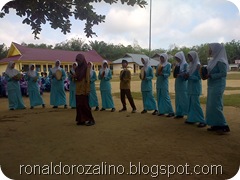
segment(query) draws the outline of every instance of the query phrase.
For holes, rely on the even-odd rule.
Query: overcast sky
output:
[[[194,45],[198,45],[211,42],[229,42],[234,39],[240,41],[240,14],[236,5],[226,0],[152,0],[152,41],[151,45],[152,49],[156,49],[160,48],[167,49],[173,44],[190,47]],[[49,24],[42,26],[43,30],[39,36],[40,40],[35,40],[30,26],[22,23],[22,19],[16,15],[12,9],[11,13],[0,19],[0,44],[4,43],[9,47],[11,42],[22,43],[21,42],[38,44],[43,43],[51,45],[75,38],[82,38],[85,42],[97,40],[115,44],[133,45],[134,41],[138,43],[142,48],[149,48],[149,6],[142,8],[135,6],[134,7],[120,4],[110,5],[103,2],[94,5],[96,12],[106,15],[106,22],[92,28],[97,33],[98,37],[90,38],[86,38],[83,30],[85,22],[79,21],[72,19],[72,32],[64,36],[59,29],[55,30],[50,28]],[[1,3],[5,2],[1,0]]]

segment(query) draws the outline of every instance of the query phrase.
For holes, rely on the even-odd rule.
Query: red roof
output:
[[[0,64],[1,62],[18,61],[23,61],[21,62],[28,61],[51,61],[56,62],[54,61],[59,60],[62,62],[75,62],[75,59],[78,53],[79,54],[80,53],[84,55],[87,61],[97,62],[102,63],[103,59],[95,50],[85,51],[86,52],[80,51],[76,51],[56,50],[48,49],[34,48],[30,48],[26,46],[23,46],[13,42],[12,44],[19,50],[22,55],[19,55],[5,58],[1,60],[0,59]]]

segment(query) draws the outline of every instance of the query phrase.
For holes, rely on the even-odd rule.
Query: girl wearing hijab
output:
[[[200,103],[199,96],[201,95],[202,89],[201,79],[199,71],[201,65],[200,62],[197,52],[193,51],[190,51],[188,54],[188,58],[190,62],[189,65],[186,77],[187,77],[188,81],[188,101],[189,99],[188,107],[189,105],[188,111],[187,120],[184,122],[188,124],[192,124],[199,123],[198,126],[199,127],[205,127],[206,125],[204,118],[203,112]]]
[[[58,108],[58,106],[64,105],[65,110],[67,107],[66,100],[66,96],[64,88],[64,81],[66,77],[66,74],[64,70],[60,67],[61,63],[58,59],[55,64],[55,67],[51,69],[49,73],[49,77],[51,80],[51,84],[50,101],[50,105],[53,105],[53,108]],[[62,74],[62,76],[60,80],[56,79],[56,73],[59,69],[60,70]]]
[[[185,58],[184,53],[181,51],[175,54],[175,58],[178,63],[177,62],[177,66],[179,66],[179,73],[176,78],[175,81],[175,102],[176,116],[173,118],[183,118],[185,114],[186,115],[187,115],[188,109],[188,103],[187,84],[187,80],[185,77],[185,76],[187,72],[188,65]]]
[[[225,118],[223,114],[223,95],[226,85],[226,79],[228,66],[229,66],[225,48],[222,44],[216,43],[213,43],[209,44],[209,54],[212,58],[208,63],[207,69],[208,71],[208,77],[207,75],[208,80],[207,84],[208,84],[207,96],[206,113],[206,124],[212,127],[207,129],[210,131],[216,131],[221,134],[227,133],[230,132],[229,126],[228,126]]]
[[[76,107],[76,85],[74,77],[75,73],[76,74],[75,70],[78,65],[76,61],[75,63],[73,63],[71,70],[70,68],[70,73],[68,74],[68,78],[70,82],[69,89],[69,106],[73,109],[77,108]]]
[[[75,70],[76,74],[73,76],[75,76],[76,84],[76,109],[77,113],[76,117],[77,125],[84,125],[91,126],[95,124],[95,121],[92,115],[91,109],[89,105],[90,82],[90,67],[89,69],[85,58],[83,54],[78,54],[76,57],[76,61],[78,64],[77,68]]]
[[[19,81],[21,79],[17,77],[20,76],[20,72],[19,71],[15,69],[15,63],[11,61],[8,64],[7,69],[6,67],[5,75],[7,82],[7,90],[8,94],[9,108],[10,110],[21,109],[26,109],[26,108],[23,101],[21,93]]]
[[[155,74],[157,78],[156,84],[157,96],[158,109],[159,113],[158,116],[161,116],[165,114],[168,114],[167,117],[171,117],[174,116],[174,112],[172,106],[170,98],[169,93],[168,79],[171,73],[171,65],[168,61],[168,55],[165,53],[164,53],[160,55],[160,62],[158,66],[157,67],[156,74]]]
[[[90,68],[90,91],[89,100],[89,104],[91,108],[94,107],[95,107],[95,111],[98,111],[99,109],[99,105],[96,91],[95,82],[97,79],[96,73],[93,69],[93,64],[92,62],[88,62],[88,68]]]
[[[30,101],[30,109],[33,109],[34,107],[35,106],[42,105],[43,109],[45,106],[45,105],[42,98],[40,94],[40,90],[38,84],[39,76],[37,72],[33,69],[35,68],[33,64],[30,64],[29,66],[29,70],[26,75],[26,80],[28,81],[27,85],[28,89],[28,93]]]
[[[155,110],[154,111],[152,114],[153,115],[157,115],[158,113],[156,102],[154,98],[152,88],[153,70],[151,66],[148,58],[141,58],[141,60],[144,66],[143,67],[144,73],[145,71],[145,75],[141,82],[141,89],[143,101],[143,106],[144,108],[142,112],[141,112],[142,114],[147,113],[147,111]]]
[[[111,112],[114,112],[115,110],[115,108],[111,92],[111,86],[110,81],[112,78],[111,70],[108,67],[108,63],[105,59],[102,64],[102,67],[99,72],[98,78],[100,81],[100,89],[102,101],[102,107],[100,111],[104,111],[106,109],[111,108]]]

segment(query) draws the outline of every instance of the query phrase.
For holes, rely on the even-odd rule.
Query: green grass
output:
[[[225,106],[232,106],[240,108],[240,94],[234,94],[230,95],[224,95],[223,99],[224,105]],[[142,96],[141,92],[132,92],[133,99],[140,100],[142,100]],[[202,96],[200,98],[200,103],[202,104],[206,104],[207,98]],[[113,93],[113,97],[114,96],[118,98],[120,98],[120,93]],[[170,93],[170,97],[173,101],[175,97],[176,96],[172,93]],[[154,93],[154,97],[156,98],[156,93]]]
[[[227,76],[227,80],[240,80],[240,72],[236,72],[232,73],[228,73]]]
[[[240,87],[226,87],[225,90],[240,90]]]
[[[240,80],[240,72],[231,72],[227,74],[227,80]],[[132,74],[131,80],[134,81],[140,81],[139,74]],[[119,75],[114,75],[113,74],[112,79],[111,81],[116,82],[120,81],[119,80]],[[173,79],[173,74],[172,72],[169,78],[169,79]],[[153,79],[156,79],[155,74]]]
[[[142,93],[140,92],[131,92],[133,97],[133,99],[140,100],[142,100]],[[120,93],[113,93],[113,97],[114,96],[118,98],[120,98]],[[175,98],[175,95],[172,93],[170,93],[170,98],[173,99]],[[155,99],[157,96],[155,91],[154,94]]]
[[[231,106],[238,107],[239,109],[240,105],[240,94],[233,94],[229,95],[225,95],[223,96],[223,100],[224,106]],[[202,104],[206,104],[207,98],[208,97],[200,97],[200,103]]]

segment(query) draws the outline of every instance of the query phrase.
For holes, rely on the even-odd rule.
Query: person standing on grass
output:
[[[168,61],[168,56],[166,53],[162,53],[160,56],[160,62],[158,66],[157,67],[156,74],[155,74],[157,78],[156,85],[157,94],[158,112],[159,112],[158,116],[161,116],[165,114],[168,114],[167,117],[171,117],[174,116],[174,112],[172,107],[171,100],[169,94],[169,88],[168,83],[169,85],[168,79],[171,73],[171,65]]]
[[[207,69],[208,73],[207,78],[207,82],[208,86],[207,93],[206,115],[206,121],[207,125],[212,126],[207,130],[210,131],[216,131],[220,134],[224,134],[230,132],[230,129],[227,123],[223,113],[223,95],[226,85],[226,79],[228,67],[229,66],[225,48],[224,45],[217,43],[210,43],[209,46],[209,56],[213,58],[208,62]]]
[[[188,114],[188,103],[187,84],[187,78],[186,80],[185,75],[187,72],[188,65],[186,61],[184,53],[182,51],[175,53],[175,56],[174,56],[177,62],[178,63],[176,69],[178,66],[179,70],[179,74],[177,74],[177,76],[175,80],[175,115],[177,116],[173,117],[177,119],[185,117],[183,116]]]
[[[72,108],[70,109],[75,109],[76,107],[76,85],[74,75],[76,74],[75,69],[76,69],[78,65],[77,62],[75,62],[72,64],[72,68],[71,68],[69,73],[68,74],[68,78],[70,82],[69,89],[69,106]]]
[[[35,66],[32,64],[29,65],[29,70],[26,75],[27,85],[28,93],[30,101],[30,109],[33,109],[35,106],[42,105],[43,109],[45,106],[45,105],[43,101],[42,96],[40,94],[40,89],[38,85],[39,77],[38,73],[34,70]]]
[[[90,67],[89,69],[85,58],[83,54],[78,54],[76,57],[76,61],[78,64],[77,68],[75,70],[76,74],[74,76],[76,84],[76,110],[77,114],[76,117],[77,125],[84,125],[91,126],[95,124],[95,121],[92,115],[91,109],[89,105],[90,82]]]
[[[53,108],[58,108],[58,106],[64,105],[64,108],[67,109],[66,96],[64,86],[64,81],[66,77],[66,74],[64,70],[60,67],[61,63],[58,59],[55,63],[55,67],[51,69],[49,73],[49,78],[51,79],[51,83],[50,100],[50,105],[53,105]],[[61,79],[56,79],[56,73],[57,71],[61,71],[62,75]]]
[[[136,107],[133,98],[131,94],[130,86],[131,80],[131,74],[130,70],[127,69],[128,63],[128,61],[126,60],[122,60],[122,66],[123,70],[120,73],[120,94],[121,100],[123,107],[119,112],[127,111],[126,102],[125,96],[127,96],[129,102],[132,108],[132,113],[136,113]]]
[[[108,63],[105,59],[102,64],[102,67],[99,72],[98,78],[100,81],[100,89],[102,101],[102,107],[100,111],[103,111],[107,109],[111,108],[111,112],[114,112],[115,110],[115,108],[112,96],[111,89],[111,85],[110,80],[112,79],[112,75],[111,71],[108,67]]]
[[[21,109],[26,109],[26,108],[23,101],[21,92],[20,88],[20,84],[19,81],[21,76],[22,76],[19,71],[15,69],[15,63],[12,61],[11,60],[8,64],[7,69],[6,67],[5,75],[7,83],[7,91],[9,104],[9,108],[10,110]]]
[[[151,114],[153,115],[157,115],[158,113],[156,102],[153,95],[152,84],[153,74],[153,70],[150,64],[149,58],[141,58],[141,60],[143,64],[143,69],[142,71],[144,74],[143,78],[141,74],[140,78],[141,76],[141,89],[143,101],[143,106],[144,108],[142,112],[141,113],[143,114],[148,112],[146,111],[150,111],[153,110],[155,111]]]
[[[98,111],[99,109],[98,97],[97,96],[95,82],[97,79],[96,73],[93,69],[93,64],[92,62],[88,62],[88,68],[90,68],[90,91],[89,100],[89,104],[91,108],[94,107],[95,107],[95,111]]]
[[[188,53],[189,65],[188,70],[186,76],[186,77],[188,80],[188,101],[189,99],[188,107],[189,105],[188,111],[187,120],[184,122],[188,124],[192,124],[199,123],[198,126],[199,127],[205,127],[206,125],[204,118],[203,112],[201,107],[200,102],[199,96],[201,95],[202,91],[202,86],[201,79],[199,71],[201,67],[200,61],[198,55],[196,51],[191,51]]]

